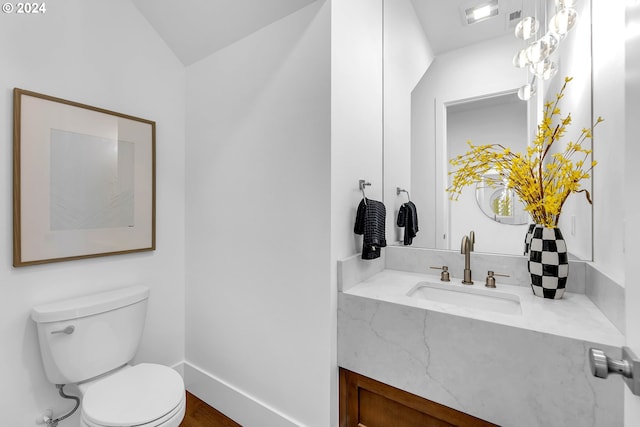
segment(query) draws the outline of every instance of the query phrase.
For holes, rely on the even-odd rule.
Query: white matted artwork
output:
[[[14,267],[75,259],[151,250],[155,250],[155,122],[16,88],[14,94]]]

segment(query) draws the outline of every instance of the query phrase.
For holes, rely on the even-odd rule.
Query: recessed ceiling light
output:
[[[475,21],[477,21],[481,19],[489,17],[491,13],[491,6],[489,5],[483,5],[485,6],[478,7],[472,10],[472,16]]]
[[[465,9],[465,13],[467,24],[471,24],[479,22],[498,15],[498,0],[493,0],[491,1],[482,3]]]

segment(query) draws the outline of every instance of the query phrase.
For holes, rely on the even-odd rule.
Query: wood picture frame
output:
[[[156,191],[155,174],[155,122],[22,89],[15,88],[13,94],[14,105],[13,170],[13,263],[15,267],[111,255],[156,250],[155,216]]]

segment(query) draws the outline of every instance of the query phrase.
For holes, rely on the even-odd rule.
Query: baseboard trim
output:
[[[175,370],[184,378],[184,365],[185,365],[184,361],[171,365],[170,367]]]
[[[183,365],[184,378],[186,389],[197,397],[235,421],[243,425],[252,426],[256,425],[267,427],[298,427],[302,424],[283,414],[256,398],[209,373],[190,362],[186,360]]]

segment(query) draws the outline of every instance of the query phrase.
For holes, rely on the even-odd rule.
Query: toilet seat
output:
[[[87,426],[96,427],[113,427],[136,426],[153,427],[167,425],[175,418],[177,418],[176,426],[183,418],[185,406],[185,391],[183,379],[176,371],[168,367],[160,365],[143,363],[132,367],[126,367],[112,375],[96,381],[87,387],[83,397],[81,419]]]
[[[179,427],[183,419],[185,414],[186,404],[186,396],[182,403],[168,414],[159,419],[155,420],[150,423],[140,425],[130,426],[128,427]],[[87,420],[83,416],[81,419],[81,427],[112,427],[102,424],[96,424]]]

